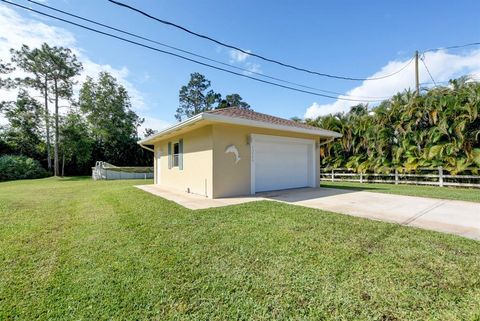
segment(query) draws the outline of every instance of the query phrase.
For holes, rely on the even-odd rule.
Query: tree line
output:
[[[109,73],[101,72],[96,79],[88,77],[81,85],[77,96],[74,91],[75,80],[84,68],[71,49],[44,44],[39,48],[30,48],[24,44],[19,50],[12,49],[11,62],[0,62],[0,88],[18,89],[16,101],[0,101],[0,111],[9,123],[0,128],[0,155],[21,155],[37,160],[53,175],[69,175],[90,174],[90,168],[96,160],[102,160],[120,166],[151,166],[153,154],[141,148],[136,144],[140,137],[138,129],[144,120],[133,111],[127,90]],[[363,104],[353,106],[349,112],[333,114],[305,120],[308,124],[340,132],[343,136],[320,148],[322,167],[347,167],[361,171],[372,170],[380,172],[398,168],[412,169],[441,166],[454,173],[459,173],[473,167],[480,167],[480,83],[463,77],[452,81],[450,85],[423,90],[419,95],[408,90],[397,94],[373,108]],[[192,73],[187,84],[179,89],[179,104],[174,117],[179,121],[205,111],[234,106],[249,109],[250,105],[237,93],[222,96],[211,89],[211,82],[201,73]],[[22,70],[26,76],[13,79],[7,75],[16,69]],[[147,137],[156,131],[148,128],[144,133]]]
[[[0,97],[0,112],[9,123],[5,126],[0,127],[0,156],[17,155],[0,161],[6,167],[12,167],[12,162],[22,167],[34,168],[35,164],[24,157],[38,161],[51,174],[56,176],[71,175],[89,175],[95,161],[100,160],[120,166],[151,166],[153,161],[152,153],[141,148],[137,143],[140,138],[138,131],[144,120],[133,111],[129,94],[125,88],[109,73],[101,72],[96,79],[89,77],[81,84],[78,92],[73,91],[76,80],[83,70],[83,65],[69,48],[51,46],[45,43],[38,48],[34,48],[24,45],[19,49],[11,49],[11,62],[0,61],[0,88],[17,90],[18,94],[15,101],[6,101]],[[181,87],[179,93],[179,106],[174,117],[179,121],[204,111],[233,106],[244,108],[251,108],[240,95],[235,93],[224,96],[211,90],[211,82],[201,73],[192,73],[187,84]],[[12,78],[8,75],[16,69],[23,72],[23,77]],[[14,171],[7,177],[27,177],[27,174]],[[154,134],[155,130],[146,128],[143,136]],[[41,173],[41,168],[34,171]]]
[[[109,73],[101,72],[96,80],[90,77],[81,85],[78,97],[74,94],[75,79],[83,70],[82,64],[71,50],[67,48],[51,46],[45,43],[39,48],[31,48],[25,45],[18,49],[11,49],[11,62],[0,62],[0,87],[18,90],[16,101],[1,101],[0,110],[9,123],[0,129],[0,155],[23,155],[39,161],[54,176],[66,175],[90,174],[90,168],[97,159],[120,165],[139,166],[151,165],[152,157],[151,153],[140,148],[137,144],[139,137],[137,130],[144,120],[137,115],[132,109],[130,98],[125,88]],[[7,75],[17,68],[26,76],[13,79]]]
[[[443,86],[424,90],[419,95],[408,90],[398,94],[371,109],[366,105],[362,104],[352,107],[348,113],[339,113],[306,120],[308,124],[340,132],[343,136],[320,148],[322,167],[343,167],[352,168],[362,172],[369,170],[380,172],[388,172],[395,168],[404,168],[409,171],[421,168],[434,168],[441,166],[453,173],[459,173],[472,168],[474,172],[478,172],[475,168],[480,167],[480,83],[470,80],[467,76],[451,81],[449,86]]]

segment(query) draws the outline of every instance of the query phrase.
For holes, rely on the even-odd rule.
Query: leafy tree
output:
[[[220,102],[221,95],[209,89],[211,86],[211,82],[205,78],[205,76],[199,73],[191,73],[189,81],[187,85],[181,87],[179,94],[179,106],[176,111],[175,117],[178,121],[182,121],[183,119],[188,118],[205,111],[213,109],[214,104]]]
[[[7,143],[5,135],[7,135],[1,125],[0,127],[0,155],[3,155],[10,154],[14,153],[12,146],[11,146]]]
[[[59,115],[59,98],[71,99],[73,94],[73,86],[74,82],[73,78],[78,75],[83,68],[81,63],[77,59],[70,49],[61,47],[49,47],[46,43],[42,47],[44,55],[52,67],[52,71],[51,75],[52,79],[51,90],[54,96],[55,114],[54,125],[55,123],[54,161],[54,175],[57,176],[60,174],[59,149],[60,136]]]
[[[217,107],[215,108],[220,109],[218,108],[238,107],[244,109],[250,109],[251,106],[246,102],[245,102],[239,94],[233,93],[235,94],[226,95],[224,99],[221,99]]]
[[[71,168],[78,169],[75,171],[71,170],[75,174],[84,172],[82,170],[88,170],[89,164],[91,161],[93,145],[93,141],[90,135],[87,122],[76,109],[72,109],[65,117],[62,122],[60,135],[61,137],[61,142],[60,147],[62,154],[62,176],[65,176],[65,164],[66,162],[72,165]]]
[[[14,83],[11,79],[7,77],[7,78],[2,77],[2,75],[7,74],[13,71],[15,69],[8,63],[4,63],[0,58],[0,89],[5,88],[10,88],[14,87]],[[0,99],[0,112],[1,112],[3,108],[8,102],[4,101]],[[2,144],[1,140],[0,144]]]
[[[154,130],[150,128],[145,128],[144,133],[144,137],[152,136],[153,135],[157,133],[159,131],[155,130]]]
[[[44,100],[44,118],[46,131],[47,151],[47,158],[48,168],[51,169],[50,142],[50,120],[48,103],[49,101],[49,94],[53,95],[55,109],[54,118],[54,128],[55,132],[54,149],[54,174],[59,176],[59,157],[58,153],[59,141],[59,98],[70,99],[72,95],[73,78],[82,70],[82,66],[70,49],[61,47],[51,46],[45,43],[39,48],[30,49],[27,45],[23,45],[20,50],[11,50],[12,54],[12,61],[16,63],[18,67],[28,73],[29,76],[19,80],[20,83],[36,89],[42,93]]]
[[[9,153],[11,150],[10,146],[7,144],[3,136],[3,131],[1,125],[0,128],[0,155]],[[0,59],[0,76],[1,76],[10,72],[11,70],[9,64],[5,63]],[[4,87],[7,87],[9,80],[4,78],[0,77],[0,89]],[[3,108],[7,103],[7,102],[0,100],[0,111],[1,113]]]
[[[138,139],[137,128],[145,121],[137,115],[131,108],[130,99],[127,92],[123,86],[119,85],[116,79],[108,73],[102,72],[96,81],[89,77],[81,87],[79,100],[81,112],[85,114],[94,143],[93,159],[102,160],[118,165],[128,165],[143,164],[151,159],[153,156],[146,156],[139,146],[136,143]]]
[[[399,93],[371,110],[365,105],[354,106],[348,113],[341,113],[320,117],[315,120],[306,120],[309,124],[340,132],[344,136],[320,148],[323,166],[344,167],[354,168],[360,171],[370,170],[381,171],[389,171],[392,167],[403,168],[410,170],[426,167],[434,168],[442,166],[454,174],[464,171],[471,167],[480,166],[480,83],[461,78],[450,82],[450,86],[435,88],[423,91],[420,96],[408,91]]]
[[[48,102],[49,104],[49,92],[52,70],[53,69],[45,55],[44,51],[40,48],[30,49],[28,45],[24,45],[18,50],[11,49],[12,57],[12,61],[21,69],[30,75],[17,81],[40,91],[44,99],[44,121],[46,133],[46,141],[47,163],[49,171],[52,168],[51,161],[50,121]]]
[[[5,74],[7,74],[13,71],[15,69],[8,63],[4,63],[0,58],[0,75]],[[13,86],[13,83],[11,79],[7,78],[0,78],[0,89],[3,88],[8,88]]]
[[[27,179],[40,178],[48,176],[48,173],[42,167],[39,162],[31,158],[25,156],[11,155],[4,155],[0,157],[0,181],[12,180],[21,179]]]
[[[293,121],[302,123],[301,122],[303,121],[300,117],[296,116],[289,118]]]
[[[42,140],[42,135],[40,125],[39,127],[42,110],[42,106],[34,99],[30,97],[26,91],[20,89],[16,102],[6,105],[4,115],[10,123],[5,132],[5,140],[12,150],[19,154],[34,158],[40,158],[44,148]]]

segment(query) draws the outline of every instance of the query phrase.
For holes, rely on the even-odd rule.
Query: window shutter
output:
[[[183,170],[183,139],[180,139],[179,142],[179,147],[178,162],[179,170]]]
[[[172,146],[171,142],[168,142],[168,169],[171,169],[172,167]]]

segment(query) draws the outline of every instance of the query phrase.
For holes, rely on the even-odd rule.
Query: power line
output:
[[[244,54],[272,63],[296,70],[325,77],[344,80],[359,81],[364,81],[379,80],[387,78],[399,73],[405,69],[413,60],[413,58],[398,70],[390,74],[382,76],[366,78],[358,78],[329,74],[311,70],[301,67],[299,67],[273,59],[248,51],[242,49],[236,46],[228,44],[205,35],[195,32],[175,23],[155,17],[141,10],[126,4],[113,0],[107,0],[116,5],[132,10],[160,23],[174,27],[197,37],[205,39],[225,47],[236,50]]]
[[[425,60],[425,56],[424,53],[420,59],[422,62],[427,72],[435,86],[437,86],[437,85],[432,75],[429,70],[429,69],[426,64]]]
[[[450,82],[448,81],[436,81],[434,82],[421,82],[420,85],[430,85],[434,84],[434,85],[438,86],[438,84],[446,84]]]
[[[361,96],[344,95],[343,93],[321,89],[305,85],[282,79],[272,76],[230,64],[217,60],[186,50],[176,47],[136,34],[114,27],[72,13],[31,0],[27,0],[27,1],[48,9],[82,20],[99,26],[125,34],[137,38],[180,52],[184,53],[216,63],[245,72],[292,85],[321,92],[330,94],[347,96],[352,98],[373,99],[387,99],[390,97]]]
[[[28,7],[5,0],[0,0],[1,1],[41,15],[73,25],[87,30],[113,38],[139,46],[145,48],[182,59],[188,61],[207,67],[242,77],[254,80],[263,83],[294,91],[337,100],[342,100],[356,102],[379,102],[383,100],[375,100],[353,99],[322,94],[310,91],[300,89],[284,85],[261,79],[240,73],[209,64],[193,59],[174,53],[157,48],[141,43],[93,28],[71,21],[45,13]]]
[[[455,45],[444,47],[434,48],[423,51],[423,53],[430,52],[432,52],[442,50],[457,49],[472,46],[476,46],[480,45],[480,42],[473,42],[475,43],[470,43],[459,45]]]
[[[455,45],[444,47],[434,48],[425,50],[422,52],[422,56],[421,60],[435,87],[438,87],[437,83],[449,83],[449,81],[444,81],[436,82],[431,74],[429,69],[426,64],[425,59],[425,53],[429,52],[433,52],[442,50],[446,50],[462,48],[473,46],[477,46],[480,45],[480,42],[473,42],[475,43],[470,43],[459,45]],[[423,84],[427,84],[427,83],[423,83]],[[433,84],[431,83],[429,83],[429,84]]]

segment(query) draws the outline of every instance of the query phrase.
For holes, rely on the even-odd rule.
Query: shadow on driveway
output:
[[[258,197],[280,201],[289,202],[297,202],[304,201],[313,200],[325,197],[328,197],[345,194],[355,193],[357,191],[353,190],[346,189],[326,188],[321,187],[319,188],[303,188],[282,190],[256,193],[257,198]]]

